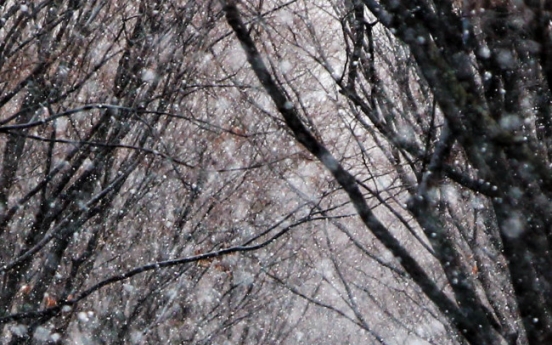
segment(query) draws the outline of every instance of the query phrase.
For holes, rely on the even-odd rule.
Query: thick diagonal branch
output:
[[[248,62],[262,85],[275,104],[296,139],[325,166],[348,195],[361,219],[367,227],[400,261],[405,270],[426,294],[451,321],[457,328],[463,330],[466,337],[472,343],[486,344],[489,337],[482,332],[478,325],[489,324],[484,315],[466,315],[434,283],[418,263],[372,212],[361,192],[354,178],[337,160],[309,131],[301,121],[293,104],[287,97],[279,85],[274,81],[241,18],[239,11],[233,2],[227,2],[224,7],[227,21],[233,30],[246,54]]]

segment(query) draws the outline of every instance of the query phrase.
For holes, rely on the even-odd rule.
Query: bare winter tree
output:
[[[551,10],[546,1],[402,1],[398,0],[290,1],[62,1],[47,0],[36,2],[3,1],[0,16],[0,148],[0,323],[3,344],[88,343],[139,344],[298,344],[372,343],[395,344],[546,344],[552,340],[550,252],[551,177]]]
[[[221,47],[229,31],[223,25],[220,3],[203,1],[46,1],[38,2],[2,2],[0,25],[1,120],[0,127],[2,151],[0,181],[0,321],[3,344],[89,343],[183,343],[206,344],[216,342],[261,343],[266,339],[281,343],[294,325],[282,313],[298,299],[279,299],[277,283],[259,275],[261,265],[270,265],[278,256],[290,257],[286,233],[306,221],[304,209],[309,205],[290,198],[285,208],[275,203],[285,196],[284,180],[272,177],[287,170],[297,154],[287,151],[274,151],[257,143],[282,135],[270,121],[248,131],[245,124],[258,122],[240,91],[248,86],[236,87],[208,62],[215,54],[231,54]],[[272,256],[237,256],[238,252],[259,251],[278,239],[279,247],[271,246]],[[240,106],[240,113],[229,111]]]
[[[362,224],[334,220],[326,231],[327,286],[334,288],[341,301],[327,301],[329,296],[311,297],[320,284],[298,286],[270,272],[266,273],[296,294],[355,323],[379,343],[396,343],[396,328],[405,330],[405,336],[436,343],[443,333],[452,342],[476,344],[546,344],[552,339],[550,255],[550,47],[550,4],[542,1],[359,1],[295,3],[278,16],[263,17],[275,4],[225,2],[226,19],[244,50],[244,58],[264,89],[293,137],[323,164],[349,200],[333,199],[334,207],[326,210],[334,215],[344,210],[337,205],[351,203]],[[391,331],[371,317],[374,305],[394,321]],[[393,279],[374,276],[367,262],[375,260],[387,268]],[[417,306],[417,321],[403,318],[401,304]],[[414,325],[433,321],[443,324],[428,331]],[[381,297],[382,284],[395,304]],[[295,60],[288,65],[293,53],[302,57],[305,65]],[[347,243],[339,243],[338,232],[348,238]],[[319,206],[331,201],[321,197]],[[390,254],[381,253],[380,245]]]

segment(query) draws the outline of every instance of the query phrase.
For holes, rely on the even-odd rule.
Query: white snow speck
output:
[[[282,24],[291,26],[294,22],[292,14],[288,11],[282,10],[284,11],[279,11],[279,18]]]
[[[416,138],[416,134],[411,126],[405,125],[407,124],[398,123],[397,126],[397,131],[399,136],[399,140],[400,140],[405,143],[408,143],[415,142]]]
[[[216,105],[217,109],[221,111],[225,111],[231,109],[232,107],[232,103],[227,99],[223,97],[222,97],[216,101]]]
[[[523,123],[519,116],[512,114],[511,115],[507,115],[502,117],[499,122],[501,127],[505,130],[508,131],[513,131],[519,129],[523,124]]]
[[[498,52],[497,57],[497,61],[501,68],[504,69],[512,69],[516,66],[516,62],[512,52],[506,49],[503,49]]]
[[[33,335],[33,338],[38,341],[43,342],[47,341],[50,337],[50,332],[48,329],[38,326],[40,327],[37,327]]]
[[[88,171],[93,169],[94,167],[94,163],[88,158],[87,157],[83,163],[83,168]]]
[[[142,81],[147,82],[145,83],[150,83],[156,80],[157,76],[156,72],[154,70],[147,68],[142,70],[141,77]]]
[[[284,108],[287,109],[292,109],[293,107],[293,103],[289,101],[286,101],[284,105]]]
[[[68,122],[67,118],[62,117],[55,120],[56,132],[58,134],[64,133],[65,132],[67,128]]]
[[[70,68],[66,66],[60,66],[58,70],[59,75],[63,77],[67,76],[70,71]]]
[[[130,293],[134,293],[136,289],[135,288],[132,284],[125,283],[124,285],[123,283],[123,288],[126,292]]]
[[[480,47],[478,51],[478,54],[481,58],[486,59],[490,58],[491,54],[491,52],[489,48],[485,46],[481,47]]]
[[[283,74],[287,73],[291,70],[293,66],[292,65],[288,60],[282,60],[284,61],[280,62],[280,69]]]
[[[19,324],[15,324],[17,325],[13,325],[10,329],[11,333],[15,334],[16,336],[21,337],[25,336],[27,333],[27,328],[25,325]]]
[[[298,341],[298,342],[302,340],[304,336],[304,333],[299,331],[298,331],[295,336],[297,341]]]
[[[516,238],[520,236],[524,232],[525,228],[523,217],[519,212],[512,212],[511,214],[504,222],[501,229],[504,235],[511,238]]]
[[[137,344],[141,342],[143,338],[143,336],[142,332],[138,331],[134,331],[130,333],[131,340],[133,344]]]
[[[79,312],[77,316],[78,320],[82,322],[86,322],[90,321],[90,320],[86,312]]]
[[[444,198],[451,206],[455,207],[459,207],[460,204],[461,206],[461,197],[459,194],[458,190],[448,183],[447,185],[443,185],[441,188],[441,193]]]
[[[481,198],[477,196],[474,196],[471,200],[471,205],[473,209],[479,210],[483,210],[485,207],[484,200]]]
[[[428,189],[427,194],[429,200],[431,204],[435,204],[440,201],[440,192],[439,188],[435,188],[433,187]]]

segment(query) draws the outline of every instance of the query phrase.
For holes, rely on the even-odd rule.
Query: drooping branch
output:
[[[172,267],[185,265],[191,263],[205,261],[231,254],[256,251],[269,245],[293,229],[304,223],[311,221],[311,217],[307,216],[302,218],[290,225],[286,226],[276,233],[264,241],[257,244],[250,244],[255,240],[271,231],[275,229],[276,225],[261,234],[247,241],[242,245],[227,248],[206,253],[176,259],[157,262],[137,267],[121,274],[115,275],[105,279],[85,290],[67,299],[59,301],[55,306],[38,311],[24,312],[0,317],[0,326],[10,322],[33,319],[38,319],[45,321],[59,314],[62,310],[64,306],[74,306],[92,294],[109,285],[126,280],[143,273]],[[281,221],[276,224],[281,224]]]

